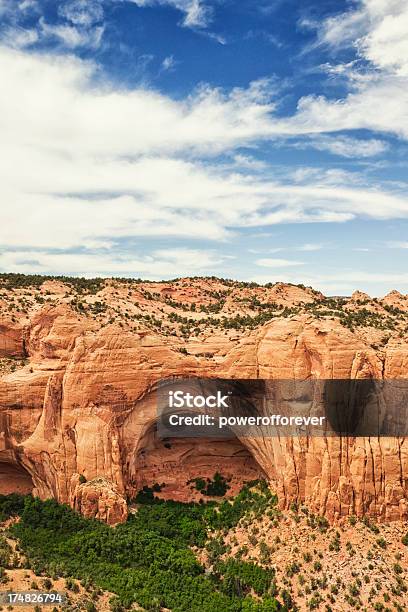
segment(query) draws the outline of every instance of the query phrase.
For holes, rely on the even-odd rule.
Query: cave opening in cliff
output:
[[[140,439],[131,472],[135,475],[134,485],[136,490],[146,486],[151,487],[156,484],[165,485],[157,495],[164,499],[172,499],[180,501],[197,501],[203,497],[195,480],[198,479],[206,482],[213,481],[215,474],[221,475],[228,485],[226,496],[235,496],[245,483],[256,479],[265,478],[265,474],[247,447],[236,437],[232,435],[230,439],[198,438],[169,438],[161,439],[157,432],[157,424],[152,424]]]
[[[2,462],[0,462],[0,494],[5,495],[13,493],[18,493],[24,495],[32,493],[34,486],[32,479],[30,475],[25,468],[20,465]]]

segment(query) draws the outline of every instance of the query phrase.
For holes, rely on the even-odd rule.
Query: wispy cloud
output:
[[[408,106],[408,40],[406,34],[408,30],[408,5],[406,0],[358,0],[350,10],[328,18],[321,22],[308,22],[306,26],[315,28],[318,35],[317,44],[326,45],[337,51],[341,47],[354,48],[356,56],[355,61],[330,67],[333,74],[341,75],[349,85],[350,93],[341,100],[330,100],[322,96],[307,96],[300,101],[295,121],[299,129],[309,126],[311,131],[337,131],[345,129],[368,129],[396,134],[406,139],[408,138],[407,110]]]
[[[269,254],[288,251],[313,252],[322,250],[324,247],[324,245],[319,243],[306,243],[306,244],[294,246],[288,246],[271,248],[264,250],[252,249],[248,249],[248,251],[254,254],[259,254],[263,253],[264,254],[269,253]]]
[[[266,43],[276,47],[280,49],[283,45],[282,41],[276,35],[272,34],[266,30],[260,29],[255,30],[251,29],[246,33],[245,38],[246,40],[259,39]]]
[[[155,280],[183,275],[215,273],[223,259],[207,251],[190,249],[179,249],[177,250],[159,250],[147,255],[116,251],[112,253],[97,253],[85,250],[75,253],[55,250],[51,252],[45,250],[27,251],[19,250],[0,253],[0,271],[19,272],[23,268],[25,272],[60,274],[61,270],[70,275],[92,276],[101,275],[124,276],[147,276]]]
[[[84,27],[89,27],[102,22],[104,17],[104,12],[102,0],[70,0],[59,5],[58,9],[58,13],[73,24]]]
[[[318,251],[324,248],[322,244],[314,243],[307,243],[298,247],[297,246],[297,250],[307,252],[311,252]]]
[[[255,263],[259,266],[271,268],[285,268],[295,266],[304,265],[304,262],[285,259],[275,258],[262,258],[255,261]]]
[[[98,48],[101,42],[104,30],[104,26],[91,26],[91,27],[79,25],[59,25],[49,24],[41,17],[37,31],[38,37],[47,38],[53,38],[69,49],[74,49],[78,47]]]
[[[352,9],[336,16],[327,18],[323,23],[318,25],[320,42],[336,48],[353,44],[361,57],[371,62],[378,68],[389,71],[400,76],[408,76],[408,43],[406,35],[408,28],[408,6],[405,0],[360,0]]]
[[[359,139],[347,136],[319,136],[301,141],[297,141],[294,145],[298,148],[313,148],[322,151],[326,151],[339,156],[347,158],[363,158],[376,156],[385,152],[389,149],[389,145],[382,140],[370,138],[366,139]]]
[[[37,43],[40,37],[37,29],[33,28],[26,29],[19,26],[8,26],[3,28],[1,35],[1,39],[4,44],[11,48],[21,49],[24,48],[29,47]]]
[[[229,169],[218,164],[217,154],[232,153],[246,143],[255,144],[274,126],[273,102],[268,102],[267,83],[254,83],[247,89],[236,89],[228,94],[207,87],[188,99],[177,102],[161,94],[142,88],[117,92],[95,78],[96,67],[91,63],[65,56],[51,57],[7,50],[0,51],[0,71],[9,85],[7,92],[0,93],[0,115],[2,171],[0,194],[2,201],[14,202],[3,217],[0,245],[12,247],[23,245],[73,248],[107,238],[116,241],[127,236],[177,236],[192,239],[224,240],[244,228],[288,223],[343,222],[360,216],[376,219],[408,218],[408,199],[404,194],[362,184],[354,184],[342,173],[313,172],[294,179],[292,171],[275,179],[272,166],[257,175],[251,166]],[[19,104],[29,94],[30,105]]]
[[[173,54],[169,56],[165,57],[161,65],[161,71],[164,72],[170,72],[174,71],[175,68],[178,63],[178,61],[174,58]]]
[[[173,7],[182,12],[183,16],[182,24],[186,27],[197,28],[204,28],[208,26],[211,20],[213,12],[212,7],[207,4],[204,0],[128,0],[141,7],[163,5],[168,5]]]
[[[272,225],[311,223],[343,223],[355,219],[408,219],[408,184],[367,179],[348,163],[349,171],[342,170],[339,159],[324,167],[273,163],[269,146],[288,142],[299,148],[308,146],[350,160],[389,153],[388,145],[382,133],[408,140],[408,91],[403,48],[389,30],[384,1],[378,0],[375,14],[373,0],[357,4],[358,15],[345,14],[323,24],[324,43],[336,48],[350,17],[348,44],[356,49],[357,60],[333,69],[341,72],[347,87],[346,94],[329,97],[311,95],[300,97],[294,112],[282,113],[282,91],[275,77],[255,80],[247,86],[223,89],[205,84],[181,99],[141,86],[117,88],[96,62],[77,58],[83,48],[96,50],[102,44],[107,10],[104,2],[72,0],[59,4],[57,20],[45,19],[35,3],[20,10],[37,10],[33,26],[26,30],[10,18],[1,32],[0,70],[7,87],[0,90],[0,153],[2,160],[0,200],[12,203],[3,214],[0,239],[3,267],[20,267],[31,260],[31,268],[74,271],[87,266],[96,273],[131,273],[124,254],[117,257],[121,241],[149,239],[173,240],[181,247],[160,252],[150,247],[128,257],[138,274],[154,275],[162,265],[162,277],[179,265],[180,270],[217,268],[224,261],[217,252],[190,248],[197,240],[229,245],[250,228],[264,229],[256,237],[269,236]],[[212,16],[209,4],[190,0],[137,0],[139,6],[171,5],[181,13],[184,25],[207,35]],[[293,259],[267,257],[284,250],[282,246],[261,253],[256,266],[281,269],[295,278],[297,266],[305,266],[295,255],[321,250],[325,245],[302,236],[300,245],[286,250]],[[161,62],[145,53],[140,63],[157,61],[156,70],[173,71],[177,60],[170,54]],[[388,14],[396,28],[395,16],[404,17],[402,4],[396,0]],[[377,58],[379,46],[384,45],[384,57]],[[67,252],[85,249],[84,255]],[[355,130],[368,129],[370,136]]]
[[[104,21],[103,0],[70,0],[60,3],[57,13],[57,20],[51,23],[46,20],[43,13],[43,8],[39,2],[25,0],[16,6],[7,0],[3,0],[3,15],[4,21],[0,28],[0,40],[9,47],[20,49],[28,48],[41,43],[55,43],[56,49],[71,51],[78,48],[85,48],[95,49],[100,46],[105,27]],[[26,23],[27,13],[33,14],[31,24],[28,28]]]
[[[408,288],[408,274],[399,272],[389,273],[374,272],[358,269],[352,270],[341,267],[330,269],[329,273],[316,272],[305,267],[298,271],[290,269],[285,269],[285,278],[288,282],[305,284],[321,291],[326,295],[340,295],[349,296],[357,288],[367,291],[370,295],[379,297],[385,294],[376,292],[376,288],[380,285],[388,287],[387,293],[393,287]],[[256,274],[250,278],[256,282],[263,283],[271,282],[272,278],[271,273],[267,274]],[[278,274],[274,274],[273,279],[279,278]]]

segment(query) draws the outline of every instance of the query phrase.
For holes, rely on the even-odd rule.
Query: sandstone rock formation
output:
[[[108,280],[78,287],[74,282],[25,280],[22,285],[12,279],[5,282],[0,294],[0,483],[12,483],[15,474],[41,498],[52,497],[70,504],[88,516],[95,516],[113,524],[126,518],[125,497],[132,498],[141,486],[164,482],[163,496],[187,499],[197,495],[186,482],[198,476],[211,477],[217,469],[231,479],[231,493],[244,481],[264,474],[276,487],[282,505],[303,500],[315,511],[334,519],[351,513],[376,515],[384,520],[408,517],[408,447],[406,439],[388,438],[312,438],[257,438],[218,443],[199,440],[161,440],[157,437],[155,390],[159,379],[175,376],[281,379],[334,378],[408,378],[408,309],[401,298],[392,312],[379,300],[360,305],[354,301],[328,299],[311,289],[280,284],[269,287],[250,286],[217,279],[183,279],[169,283],[142,283]],[[80,483],[80,473],[88,481]]]
[[[124,497],[119,493],[114,485],[104,478],[100,477],[88,482],[81,482],[81,475],[75,473],[71,478],[70,486],[69,504],[76,510],[82,514],[87,518],[95,518],[104,521],[110,525],[115,525],[124,522],[128,515],[127,503]]]

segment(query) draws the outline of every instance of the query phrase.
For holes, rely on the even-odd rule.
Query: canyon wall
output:
[[[187,481],[198,476],[212,476],[217,468],[230,480],[231,492],[236,492],[243,481],[265,475],[277,490],[281,504],[287,506],[293,501],[304,502],[314,511],[326,515],[331,520],[350,514],[370,514],[385,520],[408,518],[408,441],[396,438],[256,438],[231,441],[159,440],[155,431],[156,415],[155,389],[159,380],[173,376],[280,379],[335,378],[408,378],[408,344],[405,337],[394,336],[381,348],[374,347],[368,338],[347,328],[334,318],[320,317],[304,312],[281,317],[240,333],[213,332],[202,337],[184,338],[181,351],[179,338],[149,328],[131,329],[112,321],[102,325],[74,310],[70,304],[57,300],[52,304],[41,305],[24,318],[4,316],[0,328],[0,354],[6,360],[22,359],[16,366],[0,374],[0,472],[5,493],[13,489],[17,470],[26,487],[31,481],[34,493],[43,498],[53,497],[93,516],[115,523],[126,519],[126,508],[123,497],[132,498],[141,487],[157,482],[166,484],[163,493],[178,499],[190,499],[197,495]]]

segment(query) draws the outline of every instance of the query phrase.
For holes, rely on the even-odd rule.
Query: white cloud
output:
[[[377,288],[380,286],[384,287],[383,292],[388,292],[391,288],[398,287],[403,288],[408,287],[408,274],[404,273],[381,273],[371,272],[364,270],[345,270],[342,268],[332,268],[329,273],[313,272],[303,268],[299,271],[295,271],[290,269],[285,269],[285,282],[302,283],[321,291],[326,295],[339,295],[350,296],[354,290],[359,289],[365,291],[371,295],[379,295]],[[263,284],[279,278],[275,273],[273,278],[270,274],[259,274],[247,279]]]
[[[408,76],[408,3],[404,0],[365,0],[361,9],[365,22],[369,24],[368,30],[357,42],[361,54],[379,68],[392,71],[400,76]]]
[[[298,247],[297,246],[297,250],[307,252],[311,252],[318,251],[324,248],[322,244],[312,243],[307,243]]]
[[[299,131],[322,132],[349,129],[367,129],[394,134],[408,139],[408,38],[406,34],[408,30],[408,3],[404,0],[360,0],[354,4],[355,8],[319,23],[314,24],[318,32],[319,43],[329,45],[335,49],[342,46],[354,46],[358,55],[355,61],[329,68],[330,70],[345,77],[350,87],[350,94],[342,99],[331,100],[321,96],[308,96],[300,100],[297,114],[291,126]]]
[[[77,253],[49,252],[43,250],[35,251],[9,251],[5,253],[0,253],[0,270],[10,272],[43,273],[49,273],[60,274],[62,269],[66,274],[85,276],[89,277],[101,275],[144,277],[148,276],[154,280],[191,274],[198,274],[213,273],[222,260],[205,251],[189,249],[180,249],[176,251],[157,251],[148,256],[130,256],[126,254],[98,254],[86,252]]]
[[[24,12],[27,11],[38,11],[39,7],[38,6],[38,1],[36,0],[23,0],[19,2],[18,6],[19,10]]]
[[[227,240],[237,229],[283,223],[346,221],[357,216],[379,219],[408,217],[408,202],[405,197],[361,185],[353,186],[349,178],[337,173],[307,173],[295,183],[290,175],[274,180],[272,173],[253,174],[251,168],[229,169],[211,161],[210,155],[230,151],[246,143],[256,143],[273,124],[269,105],[265,103],[265,84],[256,83],[247,90],[233,90],[228,96],[207,88],[186,101],[175,102],[163,95],[139,88],[131,91],[114,91],[105,83],[96,83],[94,64],[69,57],[38,56],[0,48],[0,70],[9,89],[0,91],[0,155],[2,159],[0,187],[0,201],[13,203],[3,212],[0,245],[12,248],[23,245],[33,248],[77,248],[108,240],[115,242],[123,238],[139,236],[178,236],[185,239]],[[23,103],[29,94],[30,104]]]
[[[38,13],[40,9],[39,4],[37,0],[23,0],[19,1],[15,0],[0,0],[0,17],[6,18],[10,18],[14,21],[18,20],[19,16],[30,13]]]
[[[4,28],[1,34],[1,37],[4,43],[11,48],[20,49],[31,46],[36,43],[39,39],[39,35],[37,29],[26,29],[16,26],[11,26]]]
[[[234,89],[229,94],[207,87],[181,102],[175,102],[161,94],[141,88],[115,91],[107,82],[94,83],[98,68],[91,63],[65,56],[49,56],[19,53],[2,48],[0,52],[0,68],[4,77],[9,79],[10,96],[2,95],[1,109],[10,116],[6,126],[6,135],[13,131],[17,141],[24,142],[29,136],[34,145],[44,150],[58,146],[75,158],[80,154],[101,157],[130,156],[155,153],[174,153],[190,149],[211,154],[218,153],[260,138],[274,126],[268,115],[275,107],[266,101],[269,81],[254,82],[248,89]],[[20,117],[13,111],[15,99],[25,96],[30,91],[30,104]]]
[[[25,0],[17,4],[12,0],[0,0],[0,16],[4,17],[0,29],[0,40],[5,46],[20,49],[32,46],[37,43],[52,43],[61,50],[70,50],[82,47],[94,49],[100,46],[105,26],[103,19],[104,13],[102,4],[104,0],[67,0],[59,4],[57,12],[59,19],[51,24],[45,19],[41,5],[35,0]],[[30,27],[26,26],[27,13],[31,13],[32,21]]]
[[[323,132],[332,132],[348,130],[364,129],[393,134],[408,140],[408,94],[407,79],[399,76],[379,73],[373,71],[368,77],[356,83],[351,83],[353,90],[343,99],[331,100],[322,96],[309,95],[300,99],[296,115],[282,124],[282,131],[286,129],[286,134],[315,134]]]
[[[84,27],[89,27],[101,22],[104,16],[104,10],[101,1],[97,0],[71,0],[64,3],[59,6],[58,11],[59,15],[65,18],[73,24]]]
[[[168,5],[173,7],[180,11],[184,14],[183,25],[187,27],[197,28],[205,28],[210,22],[212,15],[212,9],[203,0],[129,0],[141,7],[147,6],[164,5]]]
[[[349,45],[360,36],[366,23],[366,19],[363,11],[359,10],[350,10],[335,16],[330,16],[322,23],[304,23],[306,27],[311,26],[317,28],[319,33],[319,42],[327,44],[335,48],[343,47]]]
[[[298,148],[308,147],[309,146],[322,151],[327,151],[333,154],[348,158],[367,157],[375,156],[385,152],[389,148],[387,143],[381,140],[375,139],[358,139],[346,136],[337,136],[333,137],[327,136],[318,136],[296,144]]]
[[[219,266],[225,259],[229,259],[229,257],[225,255],[221,256],[214,253],[210,250],[205,250],[182,248],[168,248],[155,250],[152,254],[155,258],[170,262],[173,265],[177,267],[191,268],[194,270],[200,270],[205,269],[209,270]]]
[[[172,55],[165,57],[162,63],[162,71],[168,72],[169,71],[173,71],[178,62],[175,59],[173,55]]]
[[[39,27],[38,31],[43,38],[54,38],[60,42],[69,49],[74,49],[78,47],[83,47],[96,48],[100,45],[105,26],[99,26],[85,27],[78,25],[48,24],[42,17],[39,22]]]
[[[239,168],[254,171],[259,171],[267,169],[267,164],[263,161],[247,155],[237,154],[233,158],[234,164]]]
[[[214,151],[218,139],[225,143],[229,135],[214,130],[217,126],[231,133],[231,141],[249,142],[256,136],[259,140],[286,136],[295,137],[311,135],[310,144],[319,149],[326,150],[345,157],[367,157],[385,152],[386,144],[377,138],[364,139],[333,137],[333,133],[347,130],[365,129],[396,135],[408,140],[408,61],[403,44],[397,43],[393,33],[398,23],[406,23],[408,12],[403,1],[365,0],[360,2],[356,10],[327,20],[323,23],[321,39],[333,45],[340,41],[345,31],[349,34],[346,41],[353,43],[372,69],[359,70],[355,61],[341,67],[345,78],[349,84],[350,92],[344,98],[330,99],[323,96],[308,95],[300,99],[296,113],[289,117],[272,117],[276,104],[272,99],[278,95],[276,83],[270,80],[259,80],[247,89],[235,89],[228,94],[216,89],[203,89],[201,96],[195,95],[183,105],[172,105],[168,99],[165,105],[170,126],[172,114],[184,114],[184,131],[174,134],[168,139],[168,146],[177,149],[180,140],[185,142],[188,130],[197,136],[196,123],[208,126],[210,119],[212,131],[202,135]],[[82,0],[73,0],[60,8],[71,21],[51,25],[42,18],[37,29],[37,36],[59,40],[63,46],[73,49],[82,46],[97,48],[101,43],[104,25],[89,27],[89,23],[101,17],[99,1],[95,0],[85,4]],[[184,12],[186,23],[206,23],[203,15],[209,16],[206,5],[190,0],[133,0],[140,6],[148,6],[162,3],[171,4]],[[138,103],[138,92],[133,92],[133,96],[119,96],[121,104]],[[171,69],[174,65],[172,56],[167,56],[161,69]],[[151,93],[154,114],[162,98]],[[157,130],[151,125],[152,138],[159,136],[162,126],[158,125]],[[30,44],[32,33],[22,37],[21,45]],[[324,133],[332,133],[332,136],[317,137]],[[350,19],[357,27],[350,27]],[[162,150],[164,139],[160,137]],[[339,66],[331,69],[339,71]]]
[[[264,258],[263,259],[259,259],[255,262],[258,266],[274,268],[284,268],[293,266],[304,265],[304,262],[290,260],[286,259]]]
[[[333,17],[329,17],[321,24],[316,24],[319,34],[319,41],[335,48],[342,47],[354,44],[361,57],[373,63],[376,67],[389,71],[400,76],[408,76],[408,5],[406,0],[359,0],[353,9]]]
[[[306,244],[295,246],[277,247],[261,251],[256,249],[248,249],[248,251],[255,254],[268,253],[268,254],[281,252],[286,251],[292,251],[311,252],[318,251],[324,248],[323,244],[313,243],[306,243]]]
[[[363,157],[377,153],[385,144],[375,137],[365,141],[319,133],[365,127],[408,136],[406,79],[400,75],[371,74],[365,79],[356,79],[353,91],[342,101],[311,97],[301,99],[296,115],[286,118],[276,115],[276,83],[266,79],[226,92],[206,86],[180,102],[141,87],[130,90],[116,90],[102,78],[97,65],[65,55],[28,54],[0,46],[0,72],[8,87],[0,90],[0,153],[2,160],[0,187],[1,202],[12,203],[2,215],[0,245],[8,249],[2,259],[23,245],[27,248],[26,260],[38,258],[37,249],[43,250],[40,265],[81,266],[63,253],[58,260],[49,249],[107,248],[112,254],[119,240],[144,236],[176,236],[182,239],[228,240],[238,229],[284,223],[321,222],[345,222],[358,216],[375,219],[408,218],[408,200],[405,192],[389,192],[374,185],[369,187],[353,173],[315,168],[277,174],[270,165],[242,153],[242,147],[254,147],[265,139],[313,134],[313,143],[347,157],[354,152]],[[85,44],[90,29],[82,22],[88,18],[72,14],[68,25],[56,26],[42,22],[42,36],[56,37],[72,48]],[[91,269],[105,269],[110,255],[86,254]],[[277,267],[303,264],[283,259],[262,259]],[[137,265],[146,265],[146,275],[155,273],[154,260],[142,259]],[[225,153],[234,163],[221,163],[213,157]],[[303,245],[305,251],[315,249],[319,245]],[[218,265],[215,254],[207,265]],[[126,263],[119,261],[112,266],[120,268]],[[188,268],[188,253],[183,251]],[[174,265],[168,254],[168,265]]]

